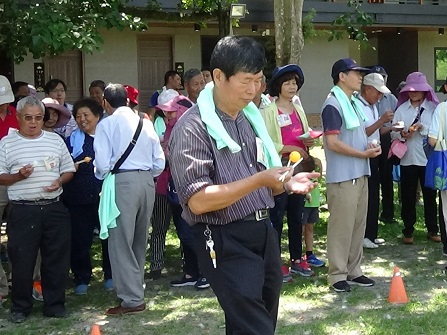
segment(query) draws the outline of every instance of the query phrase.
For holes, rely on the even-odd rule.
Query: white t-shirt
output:
[[[15,174],[24,166],[28,164],[32,164],[34,168],[33,173],[27,178],[8,186],[8,196],[10,200],[29,200],[52,199],[58,196],[62,193],[62,187],[53,192],[47,192],[43,188],[51,185],[63,173],[76,171],[71,157],[65,144],[60,136],[54,133],[43,131],[40,137],[36,138],[27,138],[20,135],[18,131],[14,131],[3,138],[0,142],[0,174]]]

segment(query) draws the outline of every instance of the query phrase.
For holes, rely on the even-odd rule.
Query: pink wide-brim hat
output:
[[[409,99],[408,92],[426,92],[425,99],[432,101],[436,105],[440,103],[432,87],[428,83],[425,74],[418,72],[413,72],[408,75],[405,82],[406,82],[405,87],[404,85],[400,91],[396,108]]]

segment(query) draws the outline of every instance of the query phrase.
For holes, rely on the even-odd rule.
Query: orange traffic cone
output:
[[[394,273],[391,282],[388,301],[391,303],[396,304],[404,304],[408,302],[409,301],[407,295],[401,275],[400,270],[397,266],[394,269]]]
[[[92,327],[90,335],[101,335],[101,333],[99,325],[95,324]]]

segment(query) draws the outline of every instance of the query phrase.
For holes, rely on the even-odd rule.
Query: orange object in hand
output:
[[[292,151],[289,156],[289,160],[293,163],[296,163],[299,159],[300,161],[301,156],[299,152],[297,151]]]

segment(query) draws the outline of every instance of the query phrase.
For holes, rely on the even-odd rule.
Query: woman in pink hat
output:
[[[424,143],[426,143],[429,129],[433,113],[436,107],[439,102],[433,89],[428,83],[425,75],[420,72],[413,72],[407,76],[405,85],[400,91],[397,104],[397,108],[394,116],[393,123],[404,122],[404,128],[400,131],[393,131],[391,135],[393,140],[398,139],[406,143],[407,150],[400,162],[401,170],[401,200],[402,204],[401,211],[401,217],[404,224],[403,232],[403,244],[413,244],[413,239],[414,225],[416,221],[416,209],[417,187],[419,182],[422,189],[424,204],[425,223],[427,230],[427,238],[434,242],[441,242],[437,220],[437,216],[436,191],[429,188],[425,187],[425,169],[427,162],[427,158],[424,149]]]
[[[48,97],[41,100],[45,107],[45,112],[43,130],[54,132],[54,129],[62,127],[66,125],[69,121],[71,117],[71,112],[63,105],[59,104],[58,100]]]

